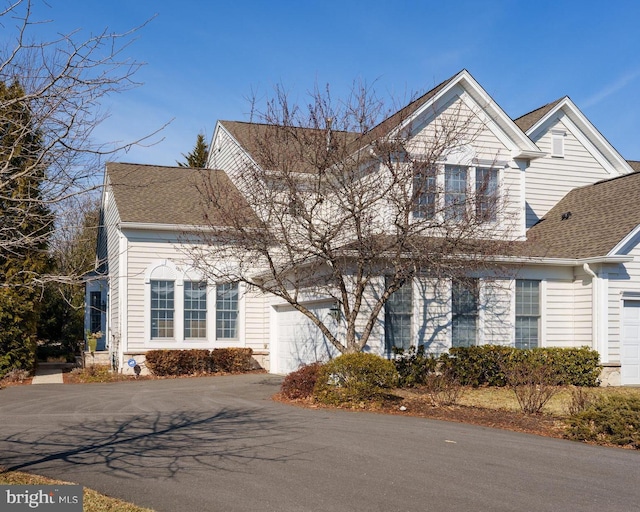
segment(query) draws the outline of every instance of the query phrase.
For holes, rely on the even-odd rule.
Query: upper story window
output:
[[[565,142],[566,132],[557,130],[553,130],[551,133],[552,144],[551,145],[551,157],[564,158],[565,154]]]
[[[444,213],[445,219],[460,221],[466,217],[467,185],[467,178],[468,168],[465,166],[455,165],[445,165],[444,202]]]
[[[166,338],[174,338],[174,317],[175,309],[174,286],[174,281],[160,280],[153,280],[150,282],[151,288],[151,339]]]
[[[477,219],[483,222],[492,222],[497,220],[498,192],[498,170],[490,168],[477,168],[475,180],[476,184],[476,213]]]
[[[447,164],[443,166],[414,170],[413,185],[413,217],[417,219],[432,219],[437,217],[456,222],[464,221],[475,214],[475,219],[480,222],[495,222],[498,217],[498,210],[500,193],[499,180],[500,173],[498,169],[491,167],[479,167]],[[475,205],[471,204],[475,197]],[[438,189],[444,192],[439,194]]]
[[[414,217],[421,218],[430,219],[435,216],[436,208],[436,189],[437,185],[436,176],[436,170],[432,167],[420,169],[415,171],[413,179],[413,203],[414,207],[413,212]]]

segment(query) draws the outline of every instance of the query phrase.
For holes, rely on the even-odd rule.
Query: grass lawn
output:
[[[84,512],[154,512],[150,509],[144,508],[113,498],[101,494],[91,489],[84,488],[83,497],[83,508]],[[67,484],[70,482],[65,482],[35,475],[19,472],[2,472],[0,469],[0,484],[5,485],[56,485]]]
[[[470,388],[465,388],[459,403],[460,405],[493,409],[501,409],[516,412],[520,410],[518,403],[513,391],[505,387],[494,387]],[[564,388],[559,393],[552,397],[543,410],[544,413],[560,418],[567,416],[572,397],[570,388]],[[595,396],[617,394],[617,395],[640,396],[640,388],[624,387],[598,387],[594,388],[582,388],[587,393]]]

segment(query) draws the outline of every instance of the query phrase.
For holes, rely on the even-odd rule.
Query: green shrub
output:
[[[342,355],[325,364],[320,369],[313,395],[321,402],[329,404],[337,404],[363,401],[381,398],[386,392],[397,383],[397,373],[393,362],[373,354],[361,353],[351,353]]]
[[[170,376],[191,375],[205,373],[209,373],[213,371],[212,359],[209,351],[202,349],[194,349],[192,350],[154,350],[146,352],[146,366],[155,376]]]
[[[284,379],[281,386],[281,394],[290,399],[296,399],[307,398],[313,395],[314,390],[322,363],[316,362],[301,367],[297,370],[288,374]]]
[[[218,348],[213,350],[211,354],[214,370],[229,373],[240,373],[250,371],[254,365],[252,357],[252,348],[238,348],[233,347],[229,348]]]
[[[441,365],[449,367],[462,385],[468,385],[476,387],[484,385],[495,386],[505,386],[507,382],[505,370],[513,371],[512,365],[516,365],[529,358],[538,359],[550,368],[549,372],[557,376],[557,384],[562,385],[589,386],[596,386],[600,383],[598,379],[601,370],[598,353],[585,347],[579,348],[537,348],[529,350],[525,350],[502,346],[488,345],[467,347],[457,347],[450,349],[449,355],[443,354],[440,359]]]
[[[632,447],[640,450],[640,396],[611,395],[609,396],[601,396],[583,411],[572,415],[568,421],[567,436],[571,439],[585,441],[592,441]]]
[[[394,357],[393,361],[398,375],[398,387],[412,387],[426,384],[430,376],[435,372],[438,365],[438,360],[433,354],[425,354],[424,345],[417,348],[412,347],[407,351],[400,349],[394,349]]]
[[[547,353],[550,363],[556,367],[557,371],[561,378],[561,385],[567,385],[590,387],[595,387],[600,385],[599,379],[602,369],[599,363],[599,355],[597,351],[592,350],[587,347],[581,347],[579,348],[543,348],[533,349],[533,351],[542,351]]]
[[[9,333],[1,332],[4,330],[0,328],[0,378],[13,370],[24,370],[30,372],[34,371],[36,364],[36,341],[35,336],[21,337],[19,333],[14,337],[14,329],[9,329]],[[0,314],[0,322],[1,320],[1,312]]]
[[[509,347],[493,345],[481,345],[468,347],[457,347],[451,348],[448,355],[444,354],[441,358],[444,366],[448,367],[462,385],[466,385],[476,387],[484,385],[495,386],[506,386],[506,380],[503,370],[505,361],[511,356],[516,349]]]

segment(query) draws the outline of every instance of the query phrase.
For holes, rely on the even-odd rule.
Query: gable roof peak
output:
[[[513,120],[520,128],[525,133],[541,119],[562,102],[569,99],[567,95],[552,102],[548,103]]]

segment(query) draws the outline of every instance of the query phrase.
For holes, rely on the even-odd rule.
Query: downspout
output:
[[[600,306],[600,287],[599,282],[600,280],[596,273],[591,269],[588,263],[583,263],[583,269],[592,279],[592,349],[599,353],[601,362],[605,362],[607,359],[607,354],[604,353],[604,347],[600,346],[604,343],[604,339],[600,340],[602,335],[601,330],[602,320],[601,316],[602,314]]]

